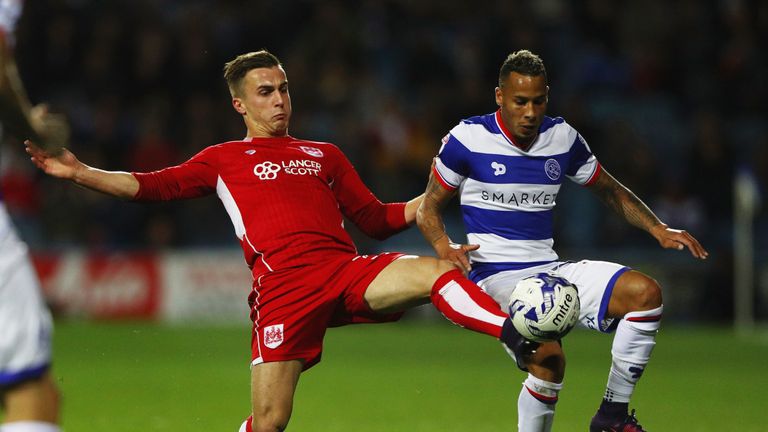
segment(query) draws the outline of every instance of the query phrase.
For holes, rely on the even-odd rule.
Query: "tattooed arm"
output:
[[[594,193],[609,207],[615,211],[629,223],[650,233],[659,242],[662,247],[681,250],[687,247],[695,258],[705,259],[709,254],[691,234],[683,230],[671,229],[665,224],[631,191],[619,182],[603,168],[594,182],[588,188]]]
[[[448,190],[441,186],[435,177],[434,170],[431,170],[427,188],[416,214],[417,225],[426,239],[435,250],[439,258],[449,260],[465,273],[472,269],[467,256],[467,252],[478,249],[479,245],[456,244],[451,241],[446,231],[440,212],[455,194],[456,190]]]

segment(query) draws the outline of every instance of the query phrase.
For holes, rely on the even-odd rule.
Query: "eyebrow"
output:
[[[265,89],[268,90],[274,90],[275,86],[271,84],[262,84],[257,87],[257,90]],[[281,83],[277,86],[278,88],[287,86],[288,85],[288,81],[286,80]]]
[[[511,96],[515,99],[522,100],[534,100],[539,99],[546,98],[546,97],[545,93],[544,95],[539,95],[532,97],[523,96],[515,95]]]

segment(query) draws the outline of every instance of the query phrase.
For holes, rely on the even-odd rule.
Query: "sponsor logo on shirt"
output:
[[[323,166],[318,161],[306,160],[296,160],[282,161],[278,164],[270,161],[266,161],[256,165],[254,168],[254,174],[261,180],[273,180],[277,178],[279,172],[281,171],[287,174],[303,176],[304,175],[318,176]]]
[[[559,179],[561,175],[561,169],[560,165],[557,160],[553,159],[549,159],[545,162],[544,169],[546,174],[551,180],[555,181]]]
[[[497,176],[502,175],[506,173],[506,165],[502,164],[495,161],[491,163],[491,166],[494,170],[494,175]]]
[[[272,180],[277,178],[277,175],[281,168],[280,166],[270,161],[266,161],[256,165],[253,171],[256,176],[261,180]]]
[[[278,324],[265,327],[263,334],[264,344],[267,348],[273,349],[279,346],[283,343],[284,339],[284,324]]]
[[[498,191],[492,191],[482,190],[480,193],[480,198],[484,201],[496,202],[508,204],[518,207],[526,205],[529,206],[533,205],[546,206],[554,205],[556,199],[557,193],[547,193],[543,191],[529,193],[525,192],[511,193],[506,193]]]

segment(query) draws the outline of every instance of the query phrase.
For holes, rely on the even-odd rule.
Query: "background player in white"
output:
[[[27,247],[17,236],[2,200],[2,191],[0,191],[0,404],[4,413],[3,422],[0,426],[0,432],[49,432],[58,431],[59,411],[59,393],[50,373],[52,321],[41,294],[38,280],[27,253]],[[0,122],[4,135],[12,135],[18,138],[34,137],[42,143],[61,145],[67,136],[67,127],[60,117],[48,114],[44,106],[31,107],[18,74],[13,52],[13,31],[21,10],[21,1],[1,1],[0,6]]]
[[[681,250],[687,247],[695,258],[705,259],[708,254],[690,233],[669,228],[636,196],[602,168],[582,137],[561,118],[545,117],[549,91],[544,63],[527,49],[510,54],[501,67],[494,99],[499,107],[497,112],[464,120],[445,137],[417,216],[419,228],[441,258],[450,260],[460,266],[501,305],[506,307],[510,293],[521,278],[541,271],[554,271],[578,286],[581,303],[580,323],[586,327],[604,332],[616,331],[612,348],[613,360],[603,401],[590,426],[590,431],[643,431],[633,414],[628,415],[628,403],[636,384],[649,360],[662,314],[662,292],[656,280],[618,264],[596,261],[562,262],[553,250],[552,215],[558,191],[564,177],[587,187],[628,222],[650,233],[663,247]],[[558,394],[562,387],[566,359],[560,344],[553,342],[530,346],[530,353],[518,359],[518,365],[529,373],[518,398],[519,431],[550,431]],[[440,211],[458,190],[469,244],[457,245],[452,243],[445,231]]]

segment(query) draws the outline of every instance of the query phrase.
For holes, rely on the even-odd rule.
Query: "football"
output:
[[[562,277],[547,273],[539,273],[519,281],[511,295],[509,303],[509,313],[514,326],[521,335],[528,339],[538,342],[556,341],[565,336],[575,325],[579,319],[580,306],[577,287]]]

